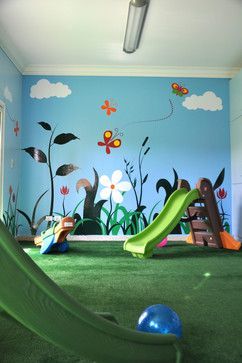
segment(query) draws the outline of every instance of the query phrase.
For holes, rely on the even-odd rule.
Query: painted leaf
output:
[[[43,151],[38,149],[34,147],[30,147],[22,149],[23,150],[29,154],[35,161],[42,163],[47,163],[47,158],[44,152]]]
[[[57,135],[54,140],[55,145],[56,144],[60,144],[59,145],[65,144],[73,140],[78,139],[79,139],[78,137],[71,133],[63,133],[58,135]]]
[[[156,190],[158,194],[159,190],[161,187],[164,188],[167,194],[171,194],[172,190],[172,187],[168,180],[164,179],[159,179],[156,184]]]
[[[160,214],[156,212],[153,217],[153,220],[155,220],[155,218]]]
[[[178,185],[178,175],[175,169],[173,167],[174,178],[173,191],[175,191],[177,189]]]
[[[83,179],[79,179],[76,184],[76,189],[78,193],[79,191],[79,189],[83,187],[87,190],[90,190],[91,192],[92,188],[91,184],[87,179],[81,178]]]
[[[94,195],[94,200],[97,192],[97,191],[99,183],[99,176],[96,170],[95,169],[94,167],[93,169],[95,178],[94,183],[92,187],[92,188]]]
[[[32,222],[31,220],[32,225],[33,225],[35,221],[35,217],[37,209],[39,203],[43,197],[48,191],[47,189],[45,192],[40,195],[35,204],[32,215]]]
[[[149,152],[150,148],[149,146],[144,153],[145,156],[148,152]]]
[[[99,200],[95,205],[94,210],[94,214],[96,218],[99,218],[100,216],[101,210],[103,206],[107,201],[108,200]]]
[[[147,142],[149,138],[148,135],[144,140],[142,144],[142,147],[144,147]]]
[[[69,174],[78,169],[79,169],[78,167],[72,164],[64,164],[58,168],[56,172],[56,175],[59,176],[65,176]]]
[[[37,230],[40,225],[41,223],[42,225],[42,221],[43,223],[46,219],[46,216],[41,217],[37,222],[36,222],[34,226],[36,230]]]
[[[143,185],[147,180],[148,178],[148,174],[146,174],[142,182]]]
[[[42,126],[45,130],[51,131],[51,126],[47,123],[43,121],[37,123]]]
[[[28,223],[31,228],[31,220],[27,214],[28,213],[26,213],[23,211],[19,209],[16,210],[20,213],[20,214],[24,216]]]
[[[142,213],[146,208],[146,206],[142,205],[141,205],[137,208],[136,208],[135,212]]]
[[[137,178],[134,178],[133,187],[135,190],[137,183]]]
[[[225,168],[223,168],[218,177],[213,186],[214,191],[215,190],[221,186],[224,180],[225,174]]]
[[[85,187],[86,195],[84,203],[83,213],[83,217],[85,218],[89,218],[93,219],[97,217],[94,204],[99,182],[99,177],[97,172],[94,167],[93,169],[95,177],[95,178],[93,186],[86,184],[86,186],[84,185],[86,182],[87,181],[88,183],[90,182],[86,179],[79,180],[79,185],[81,186],[83,182],[84,184],[82,185]]]

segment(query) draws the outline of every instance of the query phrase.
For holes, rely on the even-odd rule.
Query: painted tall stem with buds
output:
[[[52,129],[51,125],[48,123],[42,121],[37,123],[45,130],[51,133],[48,144],[47,155],[41,150],[34,147],[23,148],[23,150],[31,156],[35,161],[39,163],[43,163],[47,164],[49,173],[50,183],[50,198],[49,215],[53,215],[54,203],[54,178],[57,176],[65,176],[69,174],[78,169],[78,167],[72,164],[64,164],[57,168],[57,169],[54,175],[51,162],[52,161],[51,148],[55,145],[53,144],[61,145],[65,144],[71,141],[80,138],[71,133],[62,133],[58,135],[53,139],[56,128]],[[51,225],[49,221],[48,226]]]

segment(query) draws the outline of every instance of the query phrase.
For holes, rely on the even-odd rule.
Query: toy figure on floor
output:
[[[41,232],[41,235],[35,238],[34,242],[36,246],[40,246],[40,254],[46,254],[52,252],[60,252],[62,253],[68,251],[69,245],[66,239],[67,236],[74,227],[75,223],[74,219],[70,217],[64,217],[58,221],[54,222],[53,226],[45,231]]]

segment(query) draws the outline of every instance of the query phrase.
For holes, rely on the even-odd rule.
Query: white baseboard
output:
[[[130,237],[132,236],[130,235],[120,235],[116,236],[108,235],[68,235],[66,239],[70,242],[77,241],[119,241],[123,242]],[[187,235],[176,235],[170,234],[172,235],[168,235],[168,241],[185,241],[187,237]],[[36,236],[24,235],[23,236],[19,236],[15,237],[16,241],[21,242],[19,241],[29,242],[33,242]]]
[[[68,241],[124,241],[128,239],[132,235],[120,235],[116,236],[108,235],[68,235],[67,238]],[[168,235],[168,241],[185,241],[187,237],[187,235],[176,235],[170,234],[172,235]]]

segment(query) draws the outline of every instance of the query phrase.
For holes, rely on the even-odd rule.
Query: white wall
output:
[[[5,130],[4,134],[3,177],[3,209],[2,211],[5,218],[5,222],[11,232],[14,234],[15,227],[18,223],[16,217],[16,208],[18,208],[18,199],[17,197],[18,193],[21,165],[20,166],[21,148],[21,133],[22,91],[22,75],[17,69],[1,48],[0,49],[0,104],[4,106],[5,114],[4,126]],[[19,130],[15,133],[15,129],[17,120]],[[10,229],[10,223],[12,227]]]
[[[231,146],[231,166],[232,188],[232,233],[234,237],[242,241],[242,68],[240,73],[235,76],[230,82],[230,124]]]

